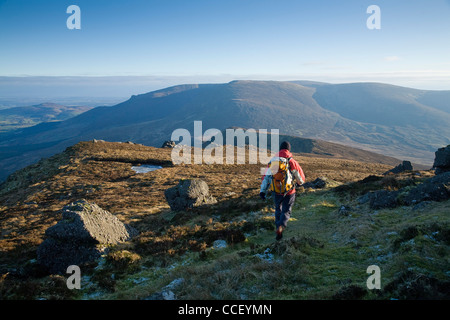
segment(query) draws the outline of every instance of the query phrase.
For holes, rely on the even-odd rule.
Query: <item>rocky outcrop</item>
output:
[[[302,187],[306,189],[308,188],[317,189],[321,189],[326,188],[335,187],[339,185],[340,184],[326,177],[320,177],[311,182],[307,182],[302,185]]]
[[[217,202],[216,199],[209,194],[209,188],[205,181],[196,179],[191,179],[187,180],[181,180],[177,186],[170,188],[165,191],[165,196],[168,203],[170,207],[173,211],[181,211],[190,209],[201,206],[207,204],[213,204]]]
[[[374,192],[369,193],[369,204],[371,208],[376,210],[384,208],[394,208],[399,205],[398,197],[398,191],[379,190]]]
[[[439,174],[450,171],[450,144],[446,147],[438,149],[435,153],[435,158],[434,162],[433,167],[435,170],[435,174]]]
[[[119,219],[107,211],[102,209],[96,204],[90,203],[85,200],[80,200],[65,206],[62,210],[62,220],[55,225],[47,229],[45,233],[47,239],[38,247],[37,254],[38,263],[47,268],[50,273],[65,273],[68,266],[72,265],[76,265],[80,266],[86,263],[93,262],[100,257],[105,246],[115,244],[126,241],[137,235],[137,231],[131,227],[123,224]]]
[[[412,171],[413,169],[413,167],[410,161],[403,161],[402,163],[390,170],[384,173],[384,175],[390,174],[391,173],[395,174],[400,173],[406,171]]]
[[[450,172],[445,172],[428,179],[423,183],[410,191],[405,197],[403,202],[407,205],[413,205],[419,203],[423,201],[444,201],[450,198]]]
[[[161,148],[174,148],[176,145],[177,144],[173,141],[168,141],[170,140],[166,141],[162,144]]]
[[[445,201],[450,199],[450,172],[446,172],[427,179],[422,183],[413,188],[403,188],[397,191],[380,190],[369,192],[358,198],[358,203],[363,204],[369,202],[369,206],[373,209],[394,208],[400,205],[416,205],[422,202],[437,201]]]

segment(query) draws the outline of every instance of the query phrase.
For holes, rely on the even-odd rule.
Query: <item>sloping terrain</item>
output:
[[[331,157],[337,159],[353,160],[362,162],[386,164],[395,166],[400,162],[399,159],[368,151],[322,140],[304,138],[288,135],[279,134],[278,137],[278,142],[287,141],[291,144],[291,152],[302,154],[304,156],[321,157],[319,156]],[[269,133],[267,137],[267,149],[271,150],[272,144],[272,135]],[[430,169],[430,166],[414,164],[414,169]],[[259,135],[255,146],[260,146]],[[252,145],[250,139],[244,143]],[[206,142],[203,146],[207,146],[211,142]],[[227,133],[222,133],[224,137]],[[276,151],[279,146],[275,146]]]
[[[262,129],[279,129],[281,134],[328,141],[366,150],[396,158],[431,166],[436,148],[450,143],[450,115],[448,111],[447,91],[424,91],[388,85],[367,83],[334,85],[306,82],[297,83],[270,81],[234,81],[222,84],[181,85],[153,92],[132,96],[129,100],[112,107],[98,107],[73,118],[57,123],[45,123],[8,134],[0,134],[0,149],[2,153],[0,167],[3,179],[17,169],[36,162],[41,158],[51,156],[80,141],[99,139],[110,141],[130,141],[158,147],[165,141],[169,140],[173,131],[180,128],[187,129],[192,133],[195,120],[202,121],[203,130],[214,128],[221,130],[231,127]]]
[[[449,234],[449,201],[438,202],[430,201],[414,206],[401,205],[394,207],[374,209],[370,202],[363,201],[365,194],[379,190],[407,192],[435,174],[430,171],[416,171],[382,177],[393,166],[324,157],[294,155],[303,168],[309,183],[320,177],[327,177],[327,187],[323,189],[299,188],[291,220],[282,241],[276,242],[274,238],[272,205],[270,199],[265,202],[259,199],[260,165],[171,165],[171,149],[150,147],[129,143],[115,143],[98,141],[79,143],[50,158],[18,171],[0,186],[0,295],[1,299],[155,299],[167,297],[182,299],[425,299],[448,298]],[[36,263],[36,249],[44,239],[45,230],[59,221],[62,207],[80,199],[94,202],[140,232],[139,236],[129,242],[112,247],[97,264],[83,266],[82,290],[67,290],[64,275],[48,275]],[[206,181],[218,203],[189,211],[171,212],[163,191],[177,184],[179,180],[197,178]],[[382,290],[368,290],[366,268],[377,264],[381,270]],[[158,170],[139,175],[131,168],[140,164],[153,164],[163,166]],[[225,240],[228,246],[221,250],[215,240]]]

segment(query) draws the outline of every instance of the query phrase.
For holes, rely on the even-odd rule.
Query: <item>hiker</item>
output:
[[[262,177],[262,181],[260,191],[260,196],[264,201],[266,198],[266,193],[269,188],[274,193],[275,214],[276,236],[276,240],[281,240],[283,231],[286,227],[291,214],[292,207],[294,203],[296,194],[295,187],[303,184],[306,180],[303,170],[296,160],[293,159],[290,151],[291,147],[290,143],[287,141],[283,141],[280,146],[280,150],[270,162],[266,171],[266,174]]]

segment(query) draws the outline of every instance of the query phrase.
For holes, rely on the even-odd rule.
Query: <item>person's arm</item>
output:
[[[289,164],[291,168],[291,171],[298,185],[302,185],[306,180],[304,173],[301,167],[296,160],[292,159],[291,159]]]
[[[259,196],[260,194],[261,199],[265,200],[267,190],[271,182],[272,176],[269,171],[270,171],[269,167],[267,170],[266,168],[266,173],[262,178],[261,186],[260,187],[260,191]]]
[[[265,175],[262,181],[260,189],[260,193],[266,193],[271,181],[272,176],[270,174],[266,174],[268,175]]]

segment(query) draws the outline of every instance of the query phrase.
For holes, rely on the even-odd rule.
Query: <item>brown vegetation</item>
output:
[[[264,207],[257,197],[259,188],[261,165],[243,165],[239,164],[221,165],[184,165],[172,166],[171,161],[171,149],[150,147],[129,143],[99,142],[82,142],[51,158],[42,160],[37,164],[18,171],[2,184],[0,191],[0,249],[3,253],[0,264],[4,268],[12,263],[20,263],[32,257],[36,248],[43,240],[45,230],[57,222],[60,217],[59,212],[63,206],[81,198],[97,203],[101,207],[113,213],[122,221],[133,225],[142,232],[154,231],[167,226],[167,220],[159,218],[170,210],[164,196],[164,190],[177,184],[179,180],[197,178],[205,180],[208,184],[212,195],[218,200],[218,204],[199,216],[199,222],[213,213],[226,210],[230,215],[237,210],[241,212]],[[316,158],[296,154],[295,157],[302,166],[309,181],[321,176],[342,182],[355,181],[372,174],[380,174],[390,168],[388,165],[364,163],[340,159],[331,161],[327,157]],[[143,174],[136,174],[130,167],[141,164],[159,164],[163,169]],[[173,219],[181,221],[182,217],[178,216]]]

